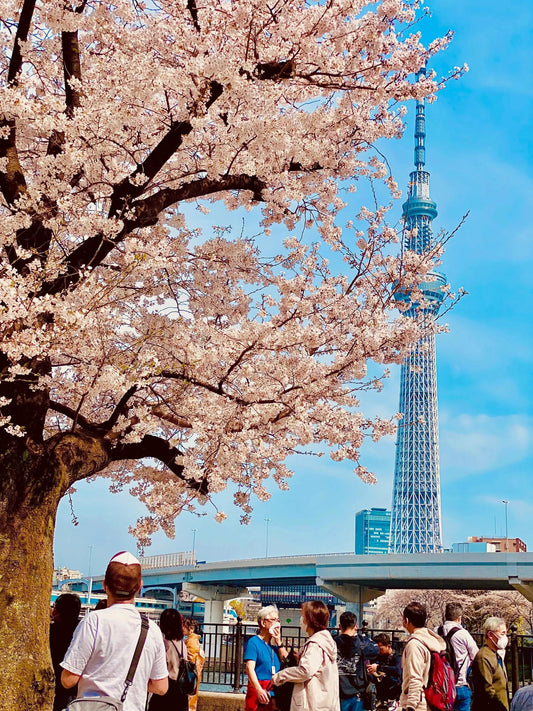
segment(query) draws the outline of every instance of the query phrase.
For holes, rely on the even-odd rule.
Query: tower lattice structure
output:
[[[401,367],[399,411],[403,414],[397,436],[391,526],[390,553],[442,552],[437,392],[435,335],[426,335],[417,342]],[[410,173],[408,200],[402,205],[406,229],[405,248],[420,253],[426,253],[433,245],[432,222],[437,214],[436,203],[431,200],[429,190],[429,172],[425,170],[425,103],[419,100],[416,107],[414,171]],[[424,299],[418,304],[411,304],[406,313],[409,317],[428,320],[435,318],[445,295],[442,287],[446,285],[446,277],[433,270],[420,287]],[[411,301],[410,294],[402,294],[397,298]]]

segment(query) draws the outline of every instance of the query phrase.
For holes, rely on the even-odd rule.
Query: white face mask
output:
[[[307,632],[307,626],[304,620],[304,616],[300,616],[300,628],[304,634],[305,633]]]
[[[498,648],[498,649],[503,650],[507,647],[508,643],[508,637],[509,636],[505,635],[502,637],[498,638],[496,644]]]
[[[509,636],[505,635],[501,637],[496,637],[496,639],[492,638],[494,639],[494,643],[498,649],[499,650],[505,650],[508,644],[508,637]]]

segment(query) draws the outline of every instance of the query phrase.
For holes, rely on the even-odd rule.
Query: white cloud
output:
[[[440,449],[441,471],[445,472],[447,480],[463,478],[468,475],[495,470],[519,463],[531,454],[533,437],[533,418],[519,415],[499,416],[462,414],[460,416],[442,423],[440,437]]]
[[[525,361],[529,363],[533,355],[532,350],[533,341],[528,335],[517,331],[516,324],[510,323],[506,326],[500,322],[489,323],[462,316],[455,312],[450,320],[450,334],[437,339],[438,361],[443,359],[452,363],[457,371],[472,371],[479,374],[484,371],[493,370],[495,364],[502,366],[508,365],[510,361]],[[500,370],[497,378],[505,378],[505,370]],[[492,380],[488,385],[493,389],[496,385]]]

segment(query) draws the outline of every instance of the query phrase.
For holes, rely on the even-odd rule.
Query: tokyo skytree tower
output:
[[[399,410],[404,416],[400,422],[397,436],[390,541],[389,551],[393,553],[442,552],[441,528],[438,424],[435,337],[431,335],[420,339],[402,365]],[[405,248],[422,254],[434,245],[431,222],[437,215],[436,203],[429,198],[429,173],[425,169],[425,103],[418,100],[416,107],[415,142],[415,170],[410,173],[408,200],[402,205],[407,233],[404,243]],[[426,304],[422,309],[414,306],[404,313],[413,318],[434,319],[445,295],[441,287],[447,284],[445,276],[437,272],[431,272],[420,288]],[[409,293],[398,298],[409,300]],[[409,231],[417,229],[415,235],[409,235]]]

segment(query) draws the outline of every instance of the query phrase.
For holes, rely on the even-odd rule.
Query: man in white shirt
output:
[[[106,570],[104,588],[107,594],[107,609],[92,612],[84,618],[75,631],[71,644],[62,663],[61,682],[66,689],[78,685],[78,698],[101,696],[121,699],[124,690],[126,678],[140,634],[141,618],[134,605],[134,599],[142,586],[140,562],[128,552],[120,552],[112,558]],[[148,632],[133,681],[124,700],[123,711],[144,711],[148,692],[164,695],[168,689],[168,675],[164,642],[158,626],[150,620]]]
[[[469,711],[472,694],[466,679],[468,670],[479,649],[476,643],[468,631],[462,627],[462,616],[463,610],[461,604],[452,602],[447,604],[445,610],[445,623],[436,630],[445,640],[449,640],[454,650],[457,671],[456,680],[456,690],[457,694],[454,706],[454,711]]]

